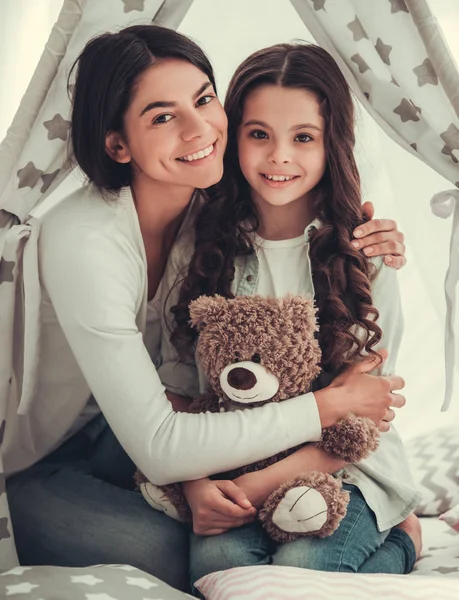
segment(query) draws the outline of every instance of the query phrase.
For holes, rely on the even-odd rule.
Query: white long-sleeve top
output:
[[[15,365],[16,373],[8,402],[8,424],[3,445],[6,473],[10,474],[28,467],[55,449],[76,425],[92,394],[120,442],[133,460],[151,481],[160,484],[192,479],[235,468],[305,442],[320,439],[320,421],[314,396],[310,393],[279,404],[270,404],[258,409],[219,414],[194,415],[174,412],[167,398],[155,364],[160,368],[160,324],[163,300],[169,292],[167,270],[154,301],[149,306],[147,298],[147,266],[143,242],[131,192],[127,188],[111,199],[103,199],[93,186],[86,186],[63,200],[34,224],[38,249],[39,281],[33,290],[39,310],[26,316],[25,333],[39,331],[34,355],[25,368],[19,358]],[[18,414],[18,405],[21,398],[21,382],[26,380],[30,383],[26,413]],[[193,214],[190,210],[178,238],[190,231]],[[23,355],[22,340],[18,340],[18,357]],[[31,269],[24,256],[24,272]]]

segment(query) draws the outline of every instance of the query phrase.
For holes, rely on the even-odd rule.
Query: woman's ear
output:
[[[106,151],[110,158],[115,161],[119,163],[128,163],[131,161],[131,157],[130,152],[127,145],[121,136],[118,132],[110,131],[106,136],[105,141],[105,145]]]

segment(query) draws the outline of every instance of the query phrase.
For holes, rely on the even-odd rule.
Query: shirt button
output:
[[[342,479],[348,479],[349,477],[350,476],[346,473],[345,473],[342,475]]]
[[[253,280],[253,276],[252,275],[248,275],[246,279],[248,283],[249,281],[249,283]]]

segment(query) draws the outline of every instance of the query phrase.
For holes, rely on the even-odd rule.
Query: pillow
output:
[[[0,574],[0,598],[22,598],[30,600],[185,600],[193,597],[171,587],[157,578],[128,565],[100,565],[91,567],[81,568],[54,567],[48,566],[24,567],[17,567]]]
[[[206,575],[193,584],[204,596],[206,600],[366,600],[386,600],[390,598],[416,598],[416,600],[430,600],[435,597],[444,600],[457,600],[459,592],[459,582],[456,578],[437,577],[376,574],[333,573],[316,571],[291,567],[262,565],[264,566],[239,567]]]
[[[437,516],[448,511],[459,503],[459,427],[437,429],[427,434],[413,438],[406,443],[408,459],[415,483],[421,495],[418,505],[415,511],[418,516]]]
[[[449,525],[457,532],[459,532],[459,505],[457,505],[441,515],[440,515],[439,519],[445,521]]]

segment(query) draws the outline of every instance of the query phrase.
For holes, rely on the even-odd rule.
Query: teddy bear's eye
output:
[[[252,356],[251,361],[255,363],[260,363],[261,361],[261,359],[260,354],[256,353]]]

